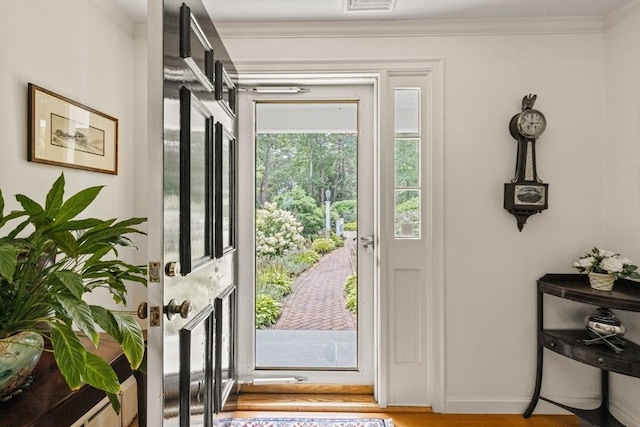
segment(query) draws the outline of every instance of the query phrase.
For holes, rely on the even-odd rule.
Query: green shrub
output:
[[[306,237],[312,236],[320,230],[324,224],[324,208],[318,206],[315,199],[309,196],[300,187],[296,187],[292,190],[277,196],[274,200],[280,206],[284,209],[292,213],[296,219],[303,225],[302,235]]]
[[[269,295],[279,299],[291,292],[292,280],[288,272],[284,268],[279,265],[268,264],[258,268],[257,281],[257,293]]]
[[[291,213],[285,210],[279,209],[275,203],[265,203],[265,207],[256,211],[256,253],[260,256],[279,256],[295,250],[301,246],[304,242],[304,237],[300,234],[304,228]]]
[[[343,200],[341,201],[337,201],[332,204],[332,211],[337,213],[338,217],[344,218],[345,222],[352,222],[356,220],[357,216],[357,204],[356,200]]]
[[[346,231],[357,231],[357,222],[348,222],[344,224],[343,230]]]
[[[357,295],[357,286],[358,282],[357,277],[357,273],[352,273],[346,278],[344,285],[344,290],[346,297],[346,308],[353,313],[357,313],[358,300]]]
[[[320,254],[325,254],[334,250],[336,246],[333,240],[324,238],[320,238],[315,240],[312,244],[312,250]]]
[[[331,237],[331,239],[334,243],[336,247],[343,247],[344,245],[344,239],[343,237],[332,234]]]
[[[303,262],[308,263],[311,265],[315,263],[319,260],[319,256],[318,253],[313,250],[308,250],[306,251],[301,253],[297,255],[297,259],[298,259]]]
[[[258,329],[266,329],[276,323],[277,319],[280,314],[282,309],[281,304],[269,295],[259,294],[256,297],[255,313],[256,327]]]
[[[281,264],[284,269],[293,277],[294,277],[306,270],[319,260],[319,255],[312,250],[308,250],[300,253],[289,254],[280,259]]]

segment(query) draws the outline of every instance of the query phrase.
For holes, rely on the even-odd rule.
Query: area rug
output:
[[[213,423],[217,427],[393,427],[393,422],[389,419],[359,419],[337,418],[328,419],[322,418],[267,418],[262,417],[258,418],[236,418],[228,420],[218,420]]]

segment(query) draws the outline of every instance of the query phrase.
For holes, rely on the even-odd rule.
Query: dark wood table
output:
[[[70,426],[101,401],[106,396],[104,392],[87,385],[83,386],[79,390],[73,391],[69,388],[58,368],[51,352],[45,350],[39,362],[33,372],[34,382],[23,394],[7,402],[0,402],[0,425],[4,427],[32,426],[51,427]],[[133,374],[128,361],[120,349],[118,343],[114,342],[103,336],[100,341],[100,347],[92,352],[109,361],[122,383]],[[138,386],[139,409],[140,404],[144,405],[143,387]],[[140,375],[135,375],[139,385]]]
[[[583,326],[579,329],[550,330],[544,328],[544,294],[600,307],[635,312],[640,312],[640,283],[622,279],[616,281],[612,291],[602,291],[591,289],[586,276],[574,274],[548,274],[537,280],[537,313],[538,333],[536,385],[531,401],[523,416],[527,418],[533,413],[539,398],[569,411],[583,419],[589,421],[590,425],[602,427],[625,427],[609,413],[609,371],[623,375],[640,378],[640,345],[627,340],[625,350],[618,354],[605,345],[585,345],[584,340],[590,338],[588,331]],[[601,404],[595,409],[585,410],[567,406],[540,395],[542,382],[544,348],[579,362],[601,369]],[[627,325],[632,328],[638,325]]]

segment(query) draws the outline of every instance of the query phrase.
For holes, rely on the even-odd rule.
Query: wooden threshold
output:
[[[243,383],[240,387],[240,393],[237,398],[236,411],[274,411],[297,412],[365,412],[369,413],[396,412],[429,413],[433,411],[428,407],[408,407],[380,408],[374,399],[372,386],[366,385],[341,385],[305,384],[251,385]]]

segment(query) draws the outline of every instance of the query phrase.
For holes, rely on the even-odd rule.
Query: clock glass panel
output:
[[[514,204],[519,205],[538,205],[543,206],[545,203],[545,186],[525,185],[516,185],[514,193]]]

